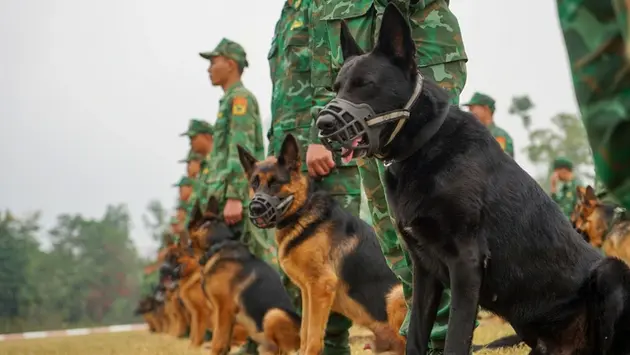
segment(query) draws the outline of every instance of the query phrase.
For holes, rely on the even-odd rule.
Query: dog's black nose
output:
[[[330,132],[335,129],[335,118],[333,115],[329,114],[323,114],[317,118],[316,125],[317,127],[320,131],[329,133]]]
[[[250,205],[249,210],[250,208],[250,214],[253,216],[258,216],[262,215],[265,211],[265,207],[260,203],[252,202]]]

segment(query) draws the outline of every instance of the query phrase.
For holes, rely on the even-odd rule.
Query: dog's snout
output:
[[[320,131],[327,132],[334,130],[335,126],[335,118],[330,114],[326,114],[319,116],[316,122],[317,127]]]
[[[263,214],[265,212],[265,208],[261,203],[253,202],[250,205],[250,213],[255,216],[259,216]]]

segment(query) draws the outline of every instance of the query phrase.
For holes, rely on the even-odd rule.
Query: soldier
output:
[[[278,153],[287,134],[291,133],[301,144],[302,168],[307,171],[305,159],[310,133],[312,117],[311,108],[313,104],[310,67],[311,53],[309,48],[308,11],[312,0],[286,0],[277,23],[268,56],[272,85],[272,123],[267,135],[269,142],[268,155],[272,156]],[[357,169],[354,163],[352,166],[342,167],[333,171],[321,182],[322,186],[332,193],[345,208],[358,215],[360,203],[360,188]],[[332,313],[329,319],[324,340],[325,345],[324,353],[328,355],[350,353],[348,342],[348,330],[352,324],[348,319],[338,313]],[[288,290],[294,300],[296,307],[301,308],[301,302],[297,301],[301,291],[289,281],[288,277],[280,270]]]
[[[179,189],[179,200],[184,201],[188,202],[192,193],[193,189],[193,179],[190,178],[186,176],[184,176],[179,180],[180,181],[172,186],[180,188]]]
[[[480,92],[476,92],[468,103],[465,104],[469,109],[480,121],[483,124],[487,127],[505,152],[513,158],[514,158],[513,140],[509,134],[495,124],[493,116],[495,109],[495,100],[489,96]]]
[[[186,163],[186,167],[187,177],[194,179],[195,183],[196,183],[200,170],[200,166],[203,158],[200,154],[193,152],[195,151],[190,150],[186,158],[177,162],[182,163]]]
[[[213,126],[207,122],[196,119],[190,119],[188,130],[180,135],[189,137],[190,143],[191,151],[199,160],[198,166],[199,173],[193,184],[193,190],[187,212],[187,218],[185,222],[185,228],[187,228],[190,217],[191,217],[192,209],[197,203],[204,209],[207,202],[206,195],[206,181],[208,177],[209,170],[208,168],[209,158],[212,151],[214,139],[213,136]],[[198,198],[203,195],[203,198]]]
[[[259,159],[264,159],[264,147],[261,122],[257,100],[252,93],[243,86],[241,79],[242,72],[248,65],[245,52],[242,46],[224,37],[213,51],[200,53],[200,56],[210,61],[208,71],[212,85],[221,87],[225,95],[220,99],[218,116],[214,126],[214,146],[209,158],[208,168],[211,173],[206,178],[207,197],[213,196],[217,199],[225,221],[228,226],[242,233],[242,238],[250,247],[251,252],[268,261],[275,257],[275,250],[269,242],[266,231],[253,227],[246,214],[249,198],[249,185],[238,156],[237,145],[241,145]],[[241,353],[257,353],[257,345],[249,338],[247,342],[239,351]]]
[[[583,185],[579,178],[576,177],[573,172],[573,165],[572,161],[565,157],[557,157],[553,163],[553,172],[550,179],[551,186],[550,191],[551,197],[559,206],[564,214],[569,218],[577,202],[576,188]]]
[[[340,21],[344,20],[360,46],[365,50],[371,50],[377,37],[384,6],[389,2],[369,0],[312,0],[312,6],[310,22],[312,55],[311,76],[314,89],[314,115],[336,95],[331,89],[335,78],[343,62],[339,43]],[[427,0],[423,1],[395,0],[400,10],[409,17],[414,39],[418,44],[416,56],[419,69],[423,75],[433,80],[449,92],[452,104],[458,104],[460,95],[466,80],[466,63],[467,59],[457,19],[450,10],[446,0]],[[390,217],[382,182],[383,164],[373,159],[361,159],[358,163],[361,180],[366,196],[375,229],[381,240],[382,249],[393,269],[402,281],[407,299],[411,298],[411,275],[409,255],[403,250],[394,228],[395,222]],[[310,135],[313,143],[306,154],[310,172],[325,176],[332,167],[339,164],[332,159],[332,155],[320,145],[317,136],[317,129],[314,124]],[[431,350],[439,352],[443,349],[449,312],[450,290],[445,290],[431,336]],[[400,333],[406,335],[410,313],[409,311]],[[344,183],[354,189],[354,179],[348,178]]]
[[[630,51],[628,32],[628,2],[607,0],[597,1],[572,0],[558,1],[558,12],[572,71],[576,98],[580,107],[581,117],[587,133],[592,150],[597,178],[596,185],[600,187],[598,194],[609,202],[621,203],[626,209],[630,208],[630,128],[630,73],[627,69]],[[611,190],[609,195],[606,190],[602,191],[603,186]]]

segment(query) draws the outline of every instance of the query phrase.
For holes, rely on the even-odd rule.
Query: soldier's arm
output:
[[[514,158],[514,147],[512,138],[507,133],[506,135],[506,144],[505,151],[510,157]]]
[[[228,136],[229,141],[228,146],[227,167],[228,173],[228,186],[226,192],[226,198],[243,201],[247,199],[248,184],[245,173],[241,165],[238,154],[237,145],[241,146],[253,154],[255,154],[255,141],[256,127],[259,123],[259,118],[256,114],[257,110],[255,107],[256,103],[250,95],[237,95],[232,98],[230,114],[228,118],[229,131]]]

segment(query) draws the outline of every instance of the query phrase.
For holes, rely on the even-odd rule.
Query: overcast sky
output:
[[[147,202],[157,198],[169,207],[174,205],[176,190],[170,186],[184,173],[184,166],[176,162],[187,153],[188,141],[178,136],[193,116],[214,122],[222,91],[210,86],[206,71],[208,62],[198,57],[198,52],[211,49],[224,37],[237,41],[246,49],[250,65],[244,75],[244,84],[257,96],[264,119],[269,122],[271,90],[266,55],[284,0],[189,0],[183,1],[147,0],[0,0],[0,209],[10,209],[18,214],[41,209],[45,226],[51,227],[59,213],[79,213],[92,217],[100,217],[108,203],[127,203],[134,219],[133,238],[145,255],[153,246],[140,220]],[[497,99],[496,122],[511,134],[515,142],[517,162],[533,174],[535,170],[521,151],[526,142],[526,135],[519,119],[508,115],[507,111],[512,95],[528,93],[535,103],[534,124],[542,127],[556,112],[577,112],[554,1],[452,0],[451,7],[459,19],[468,56],[468,79],[461,100],[468,100],[474,91],[482,91]]]

